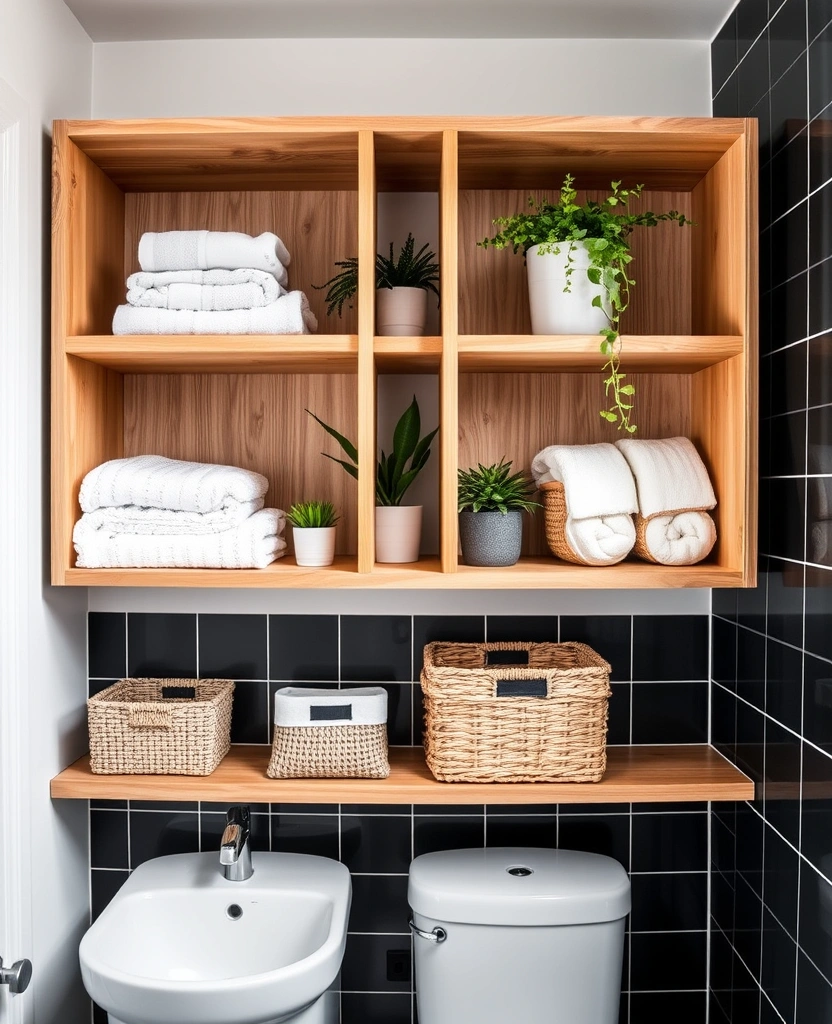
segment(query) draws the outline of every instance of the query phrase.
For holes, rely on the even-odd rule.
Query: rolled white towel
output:
[[[693,565],[710,553],[716,541],[716,529],[712,517],[705,511],[685,511],[680,513],[658,514],[639,522],[639,542],[636,547],[636,554],[642,554],[641,533],[643,529],[643,546],[657,563],[668,565]]]
[[[85,514],[87,527],[111,535],[121,534],[175,536],[219,533],[236,527],[264,506],[265,499],[261,497],[250,501],[239,502],[229,497],[221,509],[203,513],[187,511],[178,511],[133,505],[103,508]]]
[[[270,231],[254,237],[242,232],[217,232],[205,230],[190,231],[146,232],[140,237],[138,256],[141,269],[149,272],[224,269],[256,269],[276,275],[291,262],[290,254],[279,237]]]
[[[262,509],[232,529],[213,534],[165,536],[158,535],[110,534],[90,526],[85,514],[75,525],[73,539],[77,555],[76,566],[86,568],[214,568],[223,569],[264,568],[285,553],[286,543],[281,535],[285,524],[284,512],[274,509]]]
[[[259,473],[236,467],[175,460],[156,455],[144,455],[108,461],[90,471],[83,479],[78,500],[83,512],[93,512],[97,509],[124,506],[138,506],[175,511],[210,513],[227,508],[231,502],[251,502],[264,497],[269,485],[267,478]]]
[[[164,272],[155,273],[141,272],[130,275],[127,280],[127,300],[130,305],[167,309],[222,310],[262,307],[274,301],[284,294],[287,275],[284,270],[283,281],[278,281],[272,274],[257,270],[243,269],[230,271],[223,270]]]
[[[635,527],[631,515],[619,514],[579,520],[568,517],[565,526],[566,538],[569,546],[582,562],[591,565],[611,565],[623,560],[633,548],[636,538]]]
[[[265,306],[257,308],[214,311],[151,308],[129,305],[118,305],[113,322],[113,335],[302,335],[317,330],[317,320],[310,309],[306,295],[299,291],[292,291]]]

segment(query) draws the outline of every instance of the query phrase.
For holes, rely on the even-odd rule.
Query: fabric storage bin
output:
[[[286,687],[276,691],[275,700],[273,749],[267,773],[270,778],[387,778],[389,774],[387,731],[387,691],[381,687],[362,687],[344,690]]]
[[[425,647],[421,684],[424,692],[426,761],[432,774],[441,782],[598,782],[606,769],[606,743],[610,665],[589,647],[580,643],[458,643],[433,642]]]
[[[231,680],[211,679],[196,680],[131,678],[119,681],[88,700],[91,771],[99,774],[210,775],[229,751],[231,716],[234,684]]]

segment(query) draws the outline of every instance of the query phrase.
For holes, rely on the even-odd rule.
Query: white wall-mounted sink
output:
[[[80,942],[82,977],[90,996],[110,1014],[110,1024],[269,1024],[290,1020],[297,1024],[338,1024],[338,996],[333,990],[344,953],[351,894],[351,879],[345,865],[322,857],[263,852],[253,854],[254,874],[244,882],[224,879],[216,853],[191,854],[158,858],[139,866]]]

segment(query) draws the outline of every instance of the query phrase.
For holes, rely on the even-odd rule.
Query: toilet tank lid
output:
[[[417,857],[410,866],[408,901],[414,913],[440,921],[460,923],[529,926],[584,924],[617,921],[630,912],[630,883],[626,872],[620,863],[609,857],[576,851],[517,848],[482,848],[431,853]]]

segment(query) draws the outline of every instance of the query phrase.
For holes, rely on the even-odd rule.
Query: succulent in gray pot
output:
[[[474,469],[458,470],[458,505],[462,551],[465,564],[475,566],[501,567],[514,565],[520,557],[523,525],[522,512],[532,513],[541,505],[529,499],[535,487],[521,472],[511,474],[512,463],[503,458],[499,463],[486,467],[480,464]]]

